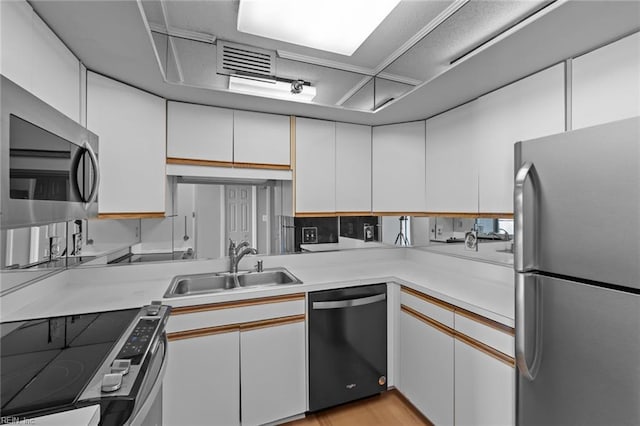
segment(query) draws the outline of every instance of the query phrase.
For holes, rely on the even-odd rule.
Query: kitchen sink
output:
[[[169,287],[165,293],[164,298],[187,296],[192,295],[214,293],[248,287],[265,286],[273,286],[291,284],[303,284],[300,280],[284,268],[275,268],[257,272],[248,272],[235,274],[227,272],[220,272],[200,274],[184,275],[180,275],[173,278]]]
[[[252,272],[245,274],[237,275],[238,282],[241,287],[260,286],[265,286],[289,284],[301,284],[301,281],[299,280],[288,271],[282,268],[272,270],[268,270],[260,272]]]

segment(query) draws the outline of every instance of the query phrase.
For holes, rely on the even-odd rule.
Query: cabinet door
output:
[[[305,326],[304,320],[292,323],[269,327],[240,331],[241,361],[241,392],[242,422],[243,426],[265,424],[306,412]]]
[[[476,158],[476,145],[474,141],[475,123],[476,119],[472,102],[451,110],[426,121],[426,186],[427,212],[478,212],[478,166]]]
[[[461,341],[455,340],[455,417],[456,425],[489,425],[493,426],[514,425],[515,372],[513,367],[502,362]]]
[[[425,121],[406,123],[374,127],[372,143],[372,185],[373,191],[372,208],[374,212],[424,212],[426,207],[425,192]]]
[[[296,123],[295,202],[296,212],[335,212],[335,122],[301,118],[297,118]]]
[[[400,317],[400,338],[399,389],[404,396],[432,422],[437,425],[452,425],[454,413],[454,338],[402,310]]]
[[[32,53],[34,61],[32,66],[33,78],[33,93],[61,112],[77,122],[80,120],[80,64],[78,60],[57,37],[35,12],[33,18],[34,43]]]
[[[479,172],[479,210],[484,213],[513,213],[514,146],[516,142],[563,132],[565,124],[564,65],[560,64],[481,97],[473,103],[478,118],[475,131],[477,150],[476,160]]]
[[[80,63],[77,59],[33,10],[26,1],[2,1],[0,5],[2,9],[1,18],[1,73],[75,121],[80,121]]]
[[[239,424],[240,404],[240,393],[239,378],[240,374],[239,353],[239,331],[230,332],[188,339],[170,341],[168,347],[168,364],[163,384],[163,424],[167,426],[193,425],[191,426],[210,425],[230,426]]]
[[[234,162],[241,163],[279,165],[290,166],[290,117],[286,116],[242,111],[233,111],[233,138]]]
[[[33,10],[26,1],[1,1],[0,3],[1,15],[0,13],[1,21],[0,29],[1,33],[0,44],[2,54],[0,58],[1,69],[0,70],[3,75],[22,87],[27,90],[32,91],[32,57],[31,53],[34,42],[33,21]]]
[[[341,123],[336,123],[336,212],[360,212],[367,213],[371,211],[371,127],[367,126]]]
[[[572,128],[577,129],[640,115],[640,33],[636,33],[625,38],[579,57],[573,60],[572,73]]]
[[[165,193],[166,141],[165,127],[166,113],[165,100],[158,97],[94,73],[88,73],[87,84],[87,128],[99,136],[99,161],[101,169],[101,178],[98,201],[100,213],[134,214],[147,213],[162,214],[165,210]]]
[[[173,158],[228,162],[233,162],[233,110],[171,101],[167,104],[167,157]]]

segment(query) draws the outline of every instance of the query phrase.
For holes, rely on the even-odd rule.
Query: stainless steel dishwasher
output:
[[[371,285],[315,292],[309,293],[308,303],[309,329],[309,410],[315,411],[380,393],[387,389],[386,379],[387,371],[387,321],[386,284]]]

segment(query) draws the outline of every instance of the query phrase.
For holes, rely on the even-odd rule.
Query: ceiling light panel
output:
[[[238,31],[343,55],[350,57],[398,4],[401,0],[240,0],[237,27]]]
[[[311,102],[316,95],[316,87],[304,85],[301,93],[295,94],[291,92],[291,83],[287,82],[264,79],[250,78],[246,78],[233,75],[229,77],[229,90],[242,93],[266,97],[283,99],[296,101]]]

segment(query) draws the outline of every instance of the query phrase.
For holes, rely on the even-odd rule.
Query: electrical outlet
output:
[[[302,230],[302,243],[305,244],[312,243],[316,243],[318,242],[317,237],[317,227],[303,227]]]

